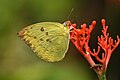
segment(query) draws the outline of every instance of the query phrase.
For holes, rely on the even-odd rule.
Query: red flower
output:
[[[77,29],[76,26],[76,24],[72,24],[70,23],[72,22],[68,21],[70,25],[69,27],[70,31],[70,38],[72,42],[76,47],[79,51],[85,58],[89,63],[98,75],[100,75],[104,72],[106,72],[108,63],[110,59],[111,55],[118,45],[119,45],[120,41],[119,36],[117,36],[117,41],[113,39],[110,36],[109,38],[109,33],[107,32],[108,28],[109,27],[105,25],[105,19],[102,19],[101,21],[103,29],[102,31],[103,35],[99,36],[98,37],[98,48],[96,51],[94,48],[92,52],[89,46],[89,42],[92,30],[93,30],[96,24],[96,21],[93,21],[91,25],[90,25],[88,29],[86,26],[86,24],[81,25],[81,29]],[[99,61],[100,64],[99,65],[95,63],[91,56],[95,57],[97,61]],[[103,49],[104,51],[105,52],[101,54],[102,56],[102,58],[101,58],[97,55],[100,54],[100,49]]]

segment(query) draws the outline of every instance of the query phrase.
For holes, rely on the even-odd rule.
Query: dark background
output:
[[[24,27],[38,22],[49,21],[53,21],[62,23],[66,20],[68,15],[69,15],[71,8],[75,8],[70,17],[70,21],[72,18],[72,22],[78,23],[77,24],[79,28],[80,23],[81,24],[86,23],[89,25],[93,20],[97,20],[97,24],[92,34],[91,41],[90,39],[90,44],[91,48],[97,48],[97,36],[102,34],[101,33],[102,28],[100,22],[102,18],[106,19],[106,23],[109,27],[110,36],[116,39],[116,35],[120,35],[120,24],[119,26],[120,20],[120,0],[0,0],[0,80],[98,80],[97,76],[93,70],[92,70],[87,62],[83,57],[77,50],[72,43],[70,43],[70,47],[63,61],[53,63],[49,63],[42,60],[38,58],[26,44],[18,38],[17,33],[20,30]],[[119,71],[120,73],[120,46],[117,48],[112,55],[108,68],[107,74],[108,80],[120,80]]]

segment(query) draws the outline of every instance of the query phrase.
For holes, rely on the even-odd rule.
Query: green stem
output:
[[[106,75],[107,74],[103,73],[102,74],[98,76],[99,80],[107,80]]]

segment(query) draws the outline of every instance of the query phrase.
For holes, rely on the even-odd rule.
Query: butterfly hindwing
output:
[[[18,33],[18,34],[20,37],[22,39],[29,45],[34,52],[36,52],[37,55],[41,58],[47,61],[54,62],[54,61],[58,61],[63,59],[67,50],[68,50],[69,42],[69,31],[68,27],[63,26],[63,24],[55,22],[44,22],[40,23],[34,24],[25,28]]]

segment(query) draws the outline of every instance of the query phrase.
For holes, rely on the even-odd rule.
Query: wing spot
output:
[[[42,37],[40,40],[41,41],[43,41]]]
[[[40,30],[43,31],[44,31],[44,30],[43,26]]]
[[[23,39],[24,42],[26,39]]]
[[[47,42],[51,40],[50,39],[46,39]]]
[[[30,43],[27,45],[31,47],[33,45]]]
[[[34,40],[35,39],[38,37],[34,36]]]
[[[46,41],[51,43],[52,41],[50,39],[46,39]]]
[[[52,49],[51,52],[54,52]]]
[[[32,27],[29,28],[32,29]]]
[[[48,32],[46,32],[46,35],[48,35]]]
[[[28,40],[25,41],[27,45],[28,44],[31,42]]]

